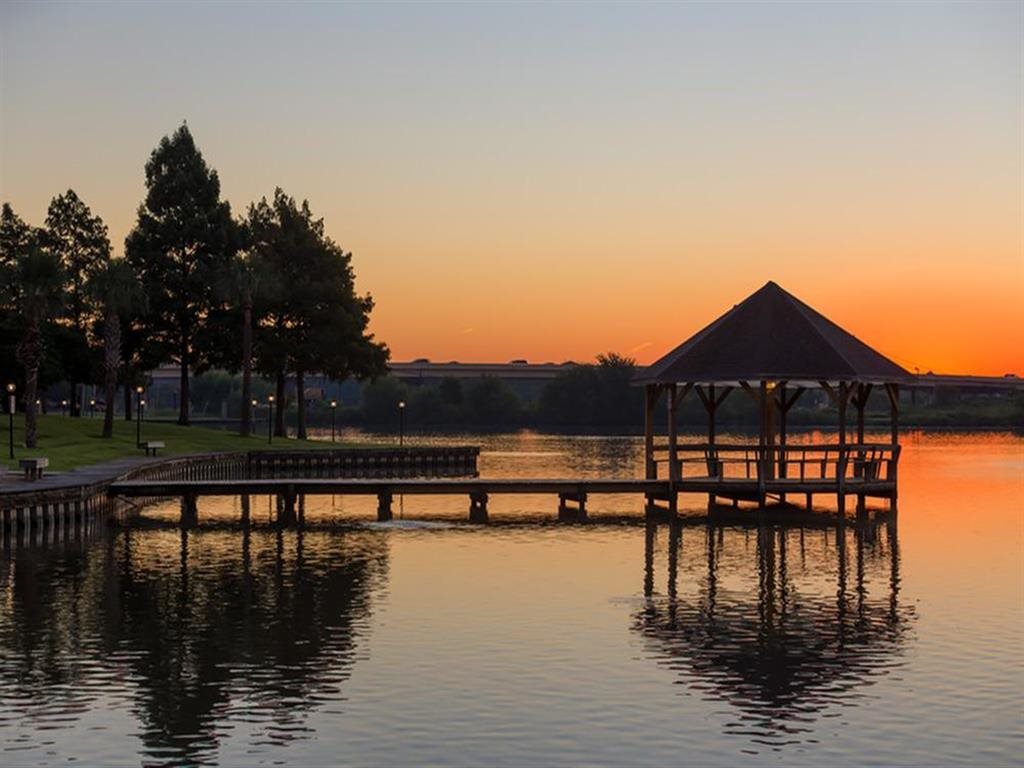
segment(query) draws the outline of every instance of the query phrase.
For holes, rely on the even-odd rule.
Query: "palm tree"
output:
[[[130,264],[122,259],[112,260],[90,280],[90,290],[102,308],[102,328],[104,355],[104,386],[105,408],[102,438],[112,438],[117,380],[122,355],[121,342],[121,322],[123,316],[140,310],[145,301],[135,273]]]
[[[43,334],[45,321],[60,307],[62,297],[64,277],[59,256],[41,246],[37,237],[33,239],[17,258],[16,279],[18,291],[18,304],[23,325],[23,335],[17,349],[17,356],[24,369],[25,377],[25,447],[36,448],[38,435],[36,407],[39,371],[44,355],[44,338]]]

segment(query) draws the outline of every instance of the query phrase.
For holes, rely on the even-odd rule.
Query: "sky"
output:
[[[0,4],[0,196],[28,220],[42,225],[49,199],[71,187],[106,221],[118,254],[144,194],[143,164],[160,139],[186,120],[235,213],[280,186],[325,218],[328,233],[354,256],[358,287],[376,300],[371,330],[392,349],[393,360],[585,361],[612,350],[650,363],[769,280],[777,283],[910,370],[997,375],[1024,370],[1024,3],[423,4],[59,3]]]

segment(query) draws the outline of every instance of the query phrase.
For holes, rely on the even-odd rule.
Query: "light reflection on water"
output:
[[[239,527],[239,499],[202,501],[199,528],[186,533],[168,526],[178,512],[171,502],[146,509],[137,526],[79,542],[13,549],[0,562],[0,763],[184,764],[524,764],[929,763],[1019,762],[1022,646],[1021,519],[1024,441],[1009,435],[918,437],[909,438],[901,466],[900,529],[886,528],[689,527],[643,526],[639,499],[606,497],[592,501],[595,519],[633,515],[635,524],[467,526],[465,499],[405,499],[405,520],[374,525],[372,499],[307,499],[307,531],[269,528],[270,499],[252,497],[252,528]],[[638,472],[639,446],[635,438],[570,438],[528,434],[483,438],[482,474],[492,476],[619,475]],[[554,518],[554,501],[543,496],[492,500],[492,519]]]

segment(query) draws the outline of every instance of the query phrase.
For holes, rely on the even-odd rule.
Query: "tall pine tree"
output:
[[[143,324],[146,342],[156,348],[161,359],[175,362],[180,368],[179,410],[178,423],[186,426],[190,421],[189,369],[202,366],[201,353],[195,342],[211,308],[217,304],[217,286],[231,263],[237,239],[228,203],[220,199],[220,186],[216,171],[208,167],[197,147],[187,126],[183,124],[172,136],[163,138],[145,166],[147,195],[138,212],[137,224],[126,240],[126,258],[140,278],[148,307]]]
[[[89,333],[93,323],[101,313],[89,284],[109,264],[111,248],[106,226],[70,188],[65,194],[54,197],[49,205],[46,221],[46,238],[49,249],[60,259],[66,280],[65,299],[65,324],[59,340],[62,367],[70,385],[70,412],[72,416],[81,416],[80,383],[90,378],[93,365]]]

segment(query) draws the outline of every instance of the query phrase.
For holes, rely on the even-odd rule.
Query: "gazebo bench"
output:
[[[45,457],[39,457],[35,458],[24,458],[19,460],[19,467],[24,470],[26,480],[34,480],[42,478],[44,469],[48,467],[50,461]]]
[[[143,441],[140,445],[144,450],[146,456],[156,456],[158,449],[163,449],[166,447],[164,441]]]

